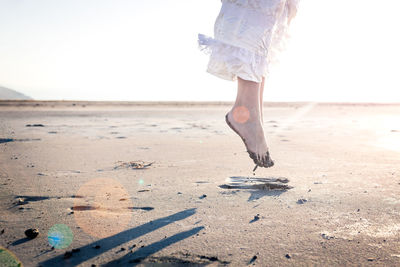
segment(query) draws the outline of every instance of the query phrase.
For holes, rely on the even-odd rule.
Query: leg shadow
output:
[[[272,177],[260,178],[250,177],[234,176],[230,178],[230,183],[221,185],[218,187],[225,189],[243,189],[248,190],[251,194],[248,201],[251,201],[259,199],[265,196],[278,196],[283,193],[292,188],[294,188],[288,185],[289,179],[282,177]]]
[[[32,239],[26,238],[22,238],[20,239],[15,241],[10,245],[15,246],[22,244],[31,240]]]
[[[127,254],[121,258],[110,262],[103,266],[111,267],[116,266],[134,266],[138,264],[143,260],[149,256],[171,245],[189,237],[195,235],[205,227],[197,227],[190,230],[176,234],[172,236],[144,247],[140,248],[136,251],[132,253]]]
[[[179,212],[169,216],[155,220],[150,222],[125,231],[121,232],[117,234],[97,241],[84,246],[80,247],[80,252],[72,257],[68,259],[64,259],[63,255],[59,255],[53,258],[47,260],[40,263],[41,266],[75,266],[100,255],[106,252],[127,242],[163,227],[171,223],[181,220],[185,219],[195,214],[196,210],[195,208]],[[99,249],[94,249],[93,246],[99,246]]]

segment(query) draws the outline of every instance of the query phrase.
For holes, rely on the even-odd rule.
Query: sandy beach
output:
[[[230,110],[230,103],[163,103],[43,101],[0,101],[0,264],[11,265],[20,261],[25,266],[248,266],[400,266],[400,104],[280,103],[264,103],[264,129],[275,166],[269,169],[259,168],[253,173],[254,163],[249,157],[241,140],[225,123],[224,115]],[[24,231],[30,228],[39,229],[39,235],[33,239],[26,238]]]

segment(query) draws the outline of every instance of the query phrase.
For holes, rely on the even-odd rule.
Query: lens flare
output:
[[[140,179],[139,182],[140,185],[143,185],[144,184],[144,180],[142,179]]]
[[[94,237],[103,238],[111,236],[125,230],[131,220],[132,214],[131,212],[132,204],[130,196],[121,183],[113,179],[101,178],[91,180],[83,185],[75,195],[84,196],[81,198],[75,198],[73,207],[75,220],[82,230]]]
[[[57,249],[62,249],[66,248],[72,243],[73,239],[73,234],[71,230],[67,225],[61,224],[55,224],[48,232],[48,241],[51,246]]]
[[[0,246],[0,266],[9,267],[22,267],[23,265],[13,253],[3,247]]]
[[[249,119],[250,117],[250,113],[248,109],[244,106],[237,106],[239,107],[235,107],[233,111],[233,118],[236,122],[241,123],[246,123]]]

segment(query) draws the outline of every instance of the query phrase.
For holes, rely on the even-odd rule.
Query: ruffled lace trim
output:
[[[216,76],[228,80],[235,81],[239,77],[245,80],[253,81],[258,83],[262,81],[262,77],[267,75],[268,71],[268,64],[266,56],[259,55],[246,49],[230,45],[199,33],[198,37],[199,49],[210,55],[210,59],[207,71]]]

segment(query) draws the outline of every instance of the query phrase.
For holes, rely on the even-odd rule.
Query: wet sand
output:
[[[400,105],[288,103],[264,103],[265,131],[275,166],[269,169],[259,168],[253,173],[254,164],[249,157],[241,140],[225,123],[224,116],[230,108],[229,103],[185,103],[73,102],[0,101],[0,248],[0,260],[17,258],[26,266],[166,266],[186,265],[231,266],[344,266],[400,266]],[[36,227],[41,234],[32,240],[25,237],[24,231]]]

